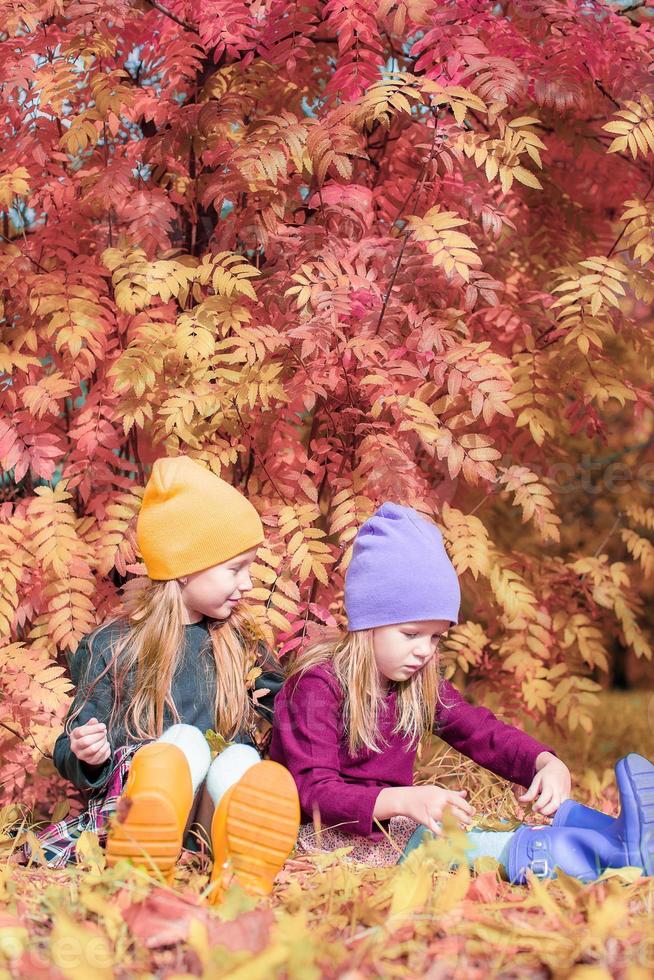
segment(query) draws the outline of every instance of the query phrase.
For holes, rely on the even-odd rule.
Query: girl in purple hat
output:
[[[475,813],[463,790],[451,790],[435,785],[413,786],[413,766],[419,741],[433,731],[460,752],[492,772],[527,788],[519,800],[533,803],[533,810],[553,819],[552,825],[522,826],[510,832],[469,830],[467,861],[488,855],[496,858],[505,877],[513,883],[525,883],[527,869],[540,877],[555,877],[556,866],[583,881],[595,880],[607,867],[637,866],[647,875],[654,874],[654,764],[632,753],[615,765],[622,812],[617,819],[572,801],[570,771],[551,747],[500,721],[488,708],[470,705],[439,672],[438,643],[446,629],[459,621],[460,586],[438,528],[410,508],[386,502],[359,530],[344,585],[348,632],[310,648],[295,661],[277,699],[270,756],[291,770],[298,788],[303,818],[298,844],[300,851],[329,850],[349,845],[351,858],[383,866],[401,861],[426,836],[441,834],[443,809],[448,805],[461,826],[468,827]]]

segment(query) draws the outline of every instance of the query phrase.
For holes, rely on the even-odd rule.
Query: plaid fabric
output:
[[[77,816],[49,825],[34,835],[42,848],[49,867],[61,868],[76,860],[76,844],[83,831],[90,831],[96,833],[101,845],[105,845],[109,819],[114,814],[128,774],[133,754],[144,742],[117,747],[114,754],[114,763],[109,780],[104,788],[90,794],[87,809]],[[32,856],[30,845],[26,842],[22,848],[26,861]]]

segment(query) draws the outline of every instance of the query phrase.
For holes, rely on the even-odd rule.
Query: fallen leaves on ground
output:
[[[172,888],[123,863],[109,870],[92,834],[83,841],[80,864],[63,870],[12,865],[8,854],[0,872],[0,979],[69,980],[229,978],[233,980],[268,980],[274,978],[365,980],[370,977],[487,980],[492,977],[649,980],[654,970],[652,918],[654,879],[641,878],[631,869],[617,869],[589,886],[561,873],[555,881],[532,879],[528,887],[514,887],[500,878],[494,859],[482,859],[473,872],[463,864],[450,868],[462,851],[462,834],[452,829],[449,838],[427,842],[398,867],[374,868],[350,862],[344,852],[316,857],[293,855],[280,874],[271,900],[255,900],[233,885],[220,906],[207,905],[203,897],[211,869],[199,855],[184,851]],[[643,714],[623,709],[612,714],[613,740],[602,730],[603,757],[593,739],[560,749],[574,769],[577,798],[615,814],[617,801],[612,780],[603,774],[627,750],[654,756],[647,726],[634,721]],[[422,779],[439,767],[445,781],[456,772],[491,820],[530,817],[518,809],[511,788],[440,745],[423,765]],[[604,700],[627,709],[627,696],[606,695]]]

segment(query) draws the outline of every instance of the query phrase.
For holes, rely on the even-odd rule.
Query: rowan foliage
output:
[[[652,27],[644,12],[622,12],[608,0],[561,4],[540,0],[508,4],[427,0],[307,0],[303,3],[170,0],[160,3],[56,4],[1,0],[0,86],[3,157],[0,166],[0,462],[4,475],[0,520],[0,623],[5,669],[0,680],[4,796],[43,799],[55,784],[24,781],[56,737],[68,702],[64,659],[87,631],[118,607],[123,587],[142,574],[133,524],[147,470],[158,455],[189,453],[246,492],[263,515],[268,539],[258,558],[252,603],[271,644],[290,652],[317,626],[339,619],[343,581],[356,529],[384,498],[412,505],[439,522],[462,583],[463,614],[444,651],[447,669],[501,695],[506,717],[529,714],[564,731],[590,728],[595,693],[623,652],[650,661],[654,518],[650,505],[653,414],[650,307],[654,294]]]

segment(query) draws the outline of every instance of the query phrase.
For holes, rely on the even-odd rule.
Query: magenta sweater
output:
[[[354,832],[377,840],[383,836],[378,829],[373,830],[372,816],[377,797],[384,787],[412,786],[416,746],[411,746],[407,737],[391,734],[395,721],[396,695],[391,686],[380,711],[380,735],[388,744],[382,752],[360,751],[354,756],[349,754],[341,717],[342,693],[331,664],[326,662],[286,681],[276,698],[270,758],[286,766],[296,779],[304,821],[311,821],[314,808],[319,809],[323,828],[338,824],[342,832]],[[537,756],[544,750],[556,755],[552,748],[532,738],[518,728],[502,722],[487,708],[469,704],[448,681],[441,681],[440,696],[448,707],[438,706],[434,732],[455,749],[505,779],[528,786],[533,778]]]

